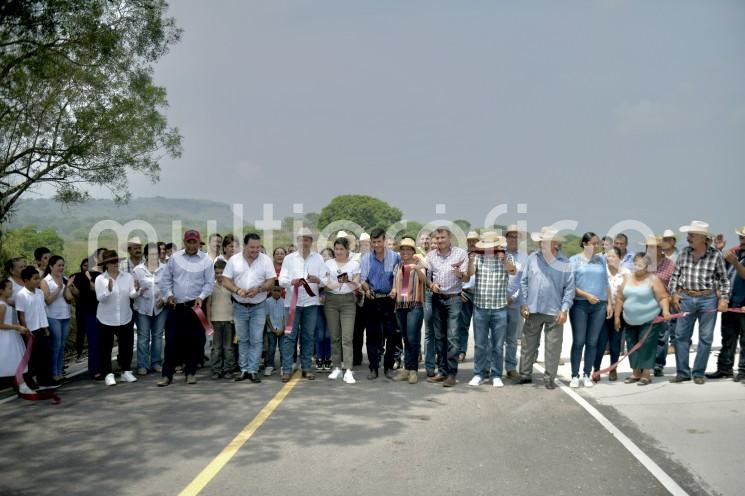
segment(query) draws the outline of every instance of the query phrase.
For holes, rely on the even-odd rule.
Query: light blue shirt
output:
[[[512,256],[516,270],[515,274],[509,276],[508,285],[508,297],[514,300],[510,308],[518,308],[523,304],[524,300],[521,289],[521,279],[524,268],[528,258],[527,254],[518,250],[514,252],[506,251]]]
[[[627,253],[626,254],[623,258],[620,263],[620,266],[627,268],[629,271],[633,271],[634,267],[634,264],[633,259],[635,255],[636,254],[632,251],[627,249]]]
[[[206,253],[199,251],[194,255],[190,256],[186,254],[185,250],[180,250],[172,255],[168,260],[161,280],[162,292],[168,297],[173,296],[179,304],[199,298],[203,301],[212,294],[215,283],[214,267],[210,258]]]
[[[285,325],[285,314],[284,299],[280,298],[276,299],[270,297],[265,300],[265,307],[267,316],[272,327],[278,329],[284,329]]]
[[[601,301],[607,302],[609,285],[608,286],[607,265],[605,259],[599,255],[593,255],[589,261],[585,259],[582,254],[576,254],[570,258],[570,262],[574,271],[574,277],[575,287],[584,291],[596,297]],[[575,299],[580,300],[585,300],[587,299],[576,294]]]
[[[400,263],[400,256],[386,247],[383,261],[378,260],[373,250],[362,256],[360,264],[361,272],[361,282],[367,281],[371,291],[375,293],[390,293],[392,289],[393,279],[396,266]]]
[[[549,315],[557,315],[562,311],[568,311],[572,306],[575,293],[574,275],[569,261],[562,253],[558,253],[551,266],[547,263],[541,251],[536,251],[528,256],[521,278],[521,289],[524,300],[523,305],[527,305],[530,313],[539,313]]]

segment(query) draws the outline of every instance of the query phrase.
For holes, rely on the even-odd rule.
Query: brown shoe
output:
[[[290,374],[284,373],[282,373],[281,376],[281,382],[285,383],[289,382],[291,378]]]
[[[404,369],[399,369],[393,378],[393,381],[399,382],[405,380],[407,380],[409,376],[409,371]]]
[[[157,383],[158,388],[159,387],[164,387],[168,386],[172,383],[173,379],[170,377],[162,377]]]
[[[448,376],[444,382],[443,381],[443,386],[446,387],[453,387],[455,386],[457,382],[455,376]]]
[[[693,378],[694,383],[698,385],[702,385],[706,382],[705,381],[704,377],[697,376]]]
[[[508,371],[507,372],[507,379],[511,380],[516,381],[520,379],[520,377],[519,373],[515,370],[510,370]]]
[[[408,372],[408,383],[411,384],[417,384],[418,380],[418,376],[416,371],[415,370],[411,370],[409,371]]]
[[[617,381],[617,372],[614,368],[614,370],[610,371],[608,380],[611,381]]]
[[[689,377],[677,375],[675,376],[668,381],[671,383],[680,383],[688,381],[692,379]]]
[[[302,373],[302,377],[308,380],[313,380],[315,379],[315,375],[311,372],[307,371],[303,371]]]
[[[460,353],[458,357],[458,361],[462,363],[465,361],[465,357],[466,357],[465,353]]]
[[[444,382],[447,378],[446,376],[438,373],[438,374],[433,377],[429,377],[426,382],[435,383],[439,383]]]

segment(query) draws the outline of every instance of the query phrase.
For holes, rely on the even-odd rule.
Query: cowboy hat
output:
[[[690,225],[681,226],[679,230],[684,233],[699,234],[707,236],[711,236],[711,232],[709,230],[709,224],[705,222],[701,221],[693,220]]]
[[[127,243],[129,245],[139,245],[141,246],[143,244],[140,238],[138,237],[133,237],[129,239]]]
[[[497,234],[497,233],[493,231],[482,233],[479,240],[475,245],[477,249],[483,249],[504,248],[506,245],[506,238]]]
[[[740,228],[735,229],[735,233],[739,236],[741,237],[745,237],[745,226],[741,226]]]
[[[370,240],[370,236],[368,233],[364,232],[360,234],[359,241],[368,241]]]
[[[671,229],[667,229],[663,232],[662,237],[663,238],[672,238],[677,240],[677,237],[675,233]]]
[[[648,235],[645,240],[641,241],[639,244],[643,246],[657,246],[661,245],[662,241],[662,237],[661,236],[653,235]]]
[[[105,250],[102,255],[102,260],[100,263],[101,266],[105,266],[106,264],[113,263],[118,263],[121,259],[118,254],[115,250]]]
[[[520,231],[517,225],[515,224],[511,224],[506,227],[504,231],[504,234],[507,234],[512,232],[519,233]]]
[[[476,239],[476,240],[480,239],[480,238],[479,234],[475,231],[471,230],[473,231],[469,231],[466,237],[466,240]]]
[[[564,242],[565,238],[558,233],[558,229],[550,226],[543,226],[540,232],[531,233],[531,239],[536,242],[549,241]]]
[[[416,251],[416,246],[415,241],[411,238],[407,237],[403,237],[399,244],[399,248],[407,247],[412,249],[412,250]]]
[[[296,234],[296,238],[307,237],[312,238],[310,239],[315,239],[315,235],[309,228],[303,227],[298,230]]]

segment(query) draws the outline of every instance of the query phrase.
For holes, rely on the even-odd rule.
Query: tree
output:
[[[392,224],[401,220],[402,212],[397,208],[390,206],[385,202],[376,198],[364,195],[342,195],[333,198],[331,202],[322,209],[317,220],[318,229],[322,229],[332,222],[342,220],[350,221],[359,225],[364,229],[368,231],[375,227],[381,227],[386,228]]]
[[[464,233],[468,233],[471,228],[471,223],[467,220],[462,219],[458,219],[453,222],[462,229]]]
[[[180,38],[181,32],[172,18],[164,17],[168,6],[164,0],[8,0],[0,5],[0,222],[6,220],[15,204],[27,191],[44,184],[52,186],[57,200],[68,203],[88,198],[85,186],[91,184],[106,187],[119,202],[129,199],[127,173],[141,172],[155,181],[159,175],[159,159],[164,155],[179,157],[181,152],[181,137],[176,128],[169,127],[163,112],[167,105],[165,89],[153,84],[153,65]]]
[[[59,236],[55,230],[50,228],[38,231],[36,226],[31,225],[8,231],[2,238],[2,245],[0,248],[0,257],[3,263],[9,258],[21,256],[25,257],[28,263],[33,263],[34,259],[34,250],[43,246],[49,248],[52,254],[62,255],[64,247],[63,239]]]

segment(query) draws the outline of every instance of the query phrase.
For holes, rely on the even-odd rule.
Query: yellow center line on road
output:
[[[290,381],[283,386],[280,390],[243,429],[191,482],[190,484],[179,493],[179,496],[197,496],[206,486],[224,467],[247,441],[249,440],[259,427],[267,420],[300,380],[300,375],[297,371]]]

